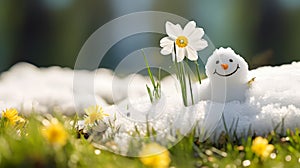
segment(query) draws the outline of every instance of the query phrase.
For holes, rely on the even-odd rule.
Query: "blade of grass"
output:
[[[154,87],[155,88],[156,88],[155,81],[152,73],[147,59],[145,54],[143,50],[141,50],[142,53],[144,57],[144,59],[148,73],[152,84]]]
[[[195,104],[194,101],[193,93],[191,81],[190,73],[188,73],[188,76],[189,84],[190,91],[192,103],[193,106]]]
[[[201,79],[200,72],[199,65],[197,61],[194,62],[196,66],[197,75],[199,83],[200,85],[201,83]]]
[[[151,91],[150,87],[147,85],[146,84],[147,92],[152,103],[153,103],[155,99],[156,100],[160,99],[161,95],[161,91],[160,78],[160,68],[158,73],[159,79],[157,82],[155,80],[152,72],[147,59],[144,51],[142,49],[141,51],[144,57],[144,59],[146,66],[149,77],[151,81],[151,83],[153,87],[153,91]]]
[[[149,96],[151,102],[153,102],[153,97],[150,89],[146,83],[147,92]]]

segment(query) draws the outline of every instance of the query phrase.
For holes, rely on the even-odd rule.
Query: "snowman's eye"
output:
[[[231,59],[229,59],[229,62],[233,62],[233,60]]]
[[[219,60],[218,61],[217,59],[216,64],[219,64]]]

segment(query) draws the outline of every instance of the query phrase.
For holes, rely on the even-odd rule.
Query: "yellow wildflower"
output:
[[[16,125],[16,123],[22,123],[26,121],[23,118],[18,115],[18,111],[14,108],[9,108],[11,109],[6,109],[6,110],[2,112],[2,117],[12,125]]]
[[[104,113],[102,107],[101,107],[97,105],[95,106],[91,106],[84,110],[86,114],[85,117],[86,117],[85,120],[85,124],[93,124],[98,120],[102,120],[105,116],[109,116],[109,115]]]
[[[142,163],[146,166],[154,168],[168,168],[171,161],[169,154],[169,151],[164,147],[163,147],[156,143],[151,143],[145,145],[140,153],[140,159]]]
[[[49,142],[54,145],[63,146],[66,144],[68,135],[67,132],[64,127],[61,123],[59,123],[57,119],[52,119],[50,123],[49,123],[42,129],[42,133],[45,138]]]
[[[251,148],[254,153],[258,156],[263,159],[267,158],[274,149],[274,146],[272,144],[268,144],[268,140],[264,138],[260,137],[256,137],[253,141],[252,146]]]

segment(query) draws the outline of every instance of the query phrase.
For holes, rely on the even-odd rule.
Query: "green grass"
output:
[[[158,81],[156,81],[151,70],[151,67],[150,67],[144,51],[142,49],[141,51],[144,57],[144,59],[146,66],[149,77],[149,78],[151,81],[152,86],[153,88],[153,92],[147,84],[146,85],[147,92],[149,96],[150,100],[152,103],[160,99],[161,95],[161,82],[160,84],[161,77],[161,69],[158,70]]]
[[[138,158],[121,156],[101,149],[101,154],[96,154],[98,149],[95,148],[90,141],[79,134],[77,129],[69,123],[75,117],[70,117],[55,115],[58,120],[63,124],[69,135],[66,144],[61,147],[53,146],[42,136],[41,131],[43,121],[48,118],[51,118],[50,115],[43,116],[33,114],[25,118],[27,123],[20,128],[13,126],[3,124],[6,120],[0,119],[0,167],[90,167],[100,167],[111,168],[128,167],[132,168],[139,167],[145,167]],[[177,144],[169,149],[170,155],[172,161],[170,167],[182,168],[197,167],[242,167],[250,163],[249,167],[299,167],[300,149],[300,133],[298,129],[294,131],[290,130],[285,131],[286,137],[272,132],[266,137],[270,143],[274,145],[275,149],[271,155],[272,155],[264,160],[255,155],[251,149],[252,142],[254,137],[248,136],[246,139],[230,140],[225,133],[220,137],[218,142],[199,142],[196,137],[192,134],[185,137]]]

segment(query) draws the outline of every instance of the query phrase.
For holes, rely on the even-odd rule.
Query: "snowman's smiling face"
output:
[[[233,80],[242,80],[242,79],[247,77],[248,69],[248,65],[242,57],[238,55],[230,48],[220,48],[215,51],[209,58],[206,65],[206,73],[208,77],[208,78],[215,79],[228,79],[226,78]]]
[[[229,58],[228,61],[221,61],[224,63],[221,63],[220,64],[220,60],[216,60],[216,66],[215,70],[213,74],[223,77],[228,77],[234,74],[238,71],[240,67],[238,63],[234,63],[237,65],[235,66],[233,62],[234,62],[232,58]],[[221,69],[217,67],[222,67],[222,71],[223,73],[218,72],[217,69]],[[233,68],[236,67],[233,71],[228,71]],[[225,62],[227,63],[225,63],[223,62]]]

